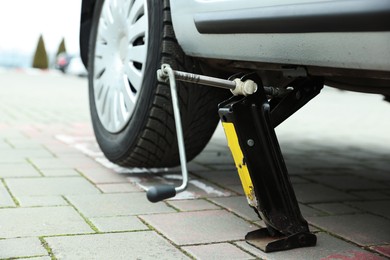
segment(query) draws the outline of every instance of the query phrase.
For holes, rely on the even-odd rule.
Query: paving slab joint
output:
[[[76,172],[90,183],[99,190],[101,194],[105,194],[104,193],[98,186],[99,185],[95,183],[84,174],[83,172],[76,168],[73,169],[76,171]],[[103,183],[98,183],[101,184]]]
[[[181,210],[168,202],[169,203],[166,203],[168,207],[169,207],[173,209],[178,212],[186,212],[182,210]]]
[[[20,203],[17,199],[13,194],[7,185],[4,179],[0,178],[2,179],[0,179],[2,183],[6,190],[9,194],[16,206],[16,207],[20,207]]]
[[[37,170],[37,171],[42,177],[46,177],[43,173],[39,168],[38,166],[34,164],[32,160],[28,158],[26,158],[26,160],[33,168]]]
[[[75,209],[75,210],[87,224],[94,232],[98,233],[102,233],[87,217],[82,214],[80,210],[67,199],[66,196],[62,196],[62,197],[69,205]]]
[[[348,201],[346,205],[347,205],[355,209],[361,210],[359,211],[361,212],[356,212],[348,214],[344,214],[347,215],[353,215],[366,214],[375,216],[386,220],[390,220],[390,218],[388,218],[380,214],[378,214],[372,211],[365,210],[361,208],[357,207],[359,206],[355,206],[352,204],[348,204]],[[359,200],[359,202],[374,202],[370,200],[367,200],[361,199],[363,200]],[[379,200],[374,200],[377,201],[388,201],[388,199],[377,199]],[[352,202],[357,202],[355,201],[354,201]]]
[[[4,138],[4,142],[8,144],[12,149],[16,149],[15,145],[11,144],[13,143],[11,142],[10,141],[8,138]]]
[[[386,258],[386,259],[390,259],[388,252],[382,252],[374,248],[381,247],[389,247],[390,249],[390,244],[379,244],[377,245],[373,245],[365,247],[364,249],[374,253],[380,256],[382,256]]]
[[[229,244],[231,244],[243,251],[248,254],[252,256],[256,259],[260,259],[260,258],[252,253],[246,249],[240,246],[235,242],[236,243],[229,242]],[[243,242],[247,242],[245,241],[243,240]]]
[[[45,239],[43,238],[45,237],[39,237],[39,241],[40,240],[42,245],[48,253],[48,254],[51,259],[52,260],[57,260],[57,259],[54,254],[52,250]]]
[[[43,149],[44,149],[55,158],[58,158],[58,156],[53,152],[45,145],[42,145]]]
[[[180,247],[182,246],[177,245],[163,234],[158,230],[151,225],[139,216],[136,216],[140,221],[150,229],[150,231],[155,232],[162,237],[169,243],[176,248],[181,252],[192,259],[196,259],[194,257],[187,252]]]

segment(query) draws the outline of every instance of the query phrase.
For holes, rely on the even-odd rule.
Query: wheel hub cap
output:
[[[145,0],[106,0],[103,5],[99,22],[94,57],[94,65],[92,78],[93,82],[94,99],[98,116],[101,123],[106,130],[112,133],[120,132],[128,123],[134,110],[141,89],[145,71],[145,64],[147,55],[148,35],[148,27],[147,6]]]

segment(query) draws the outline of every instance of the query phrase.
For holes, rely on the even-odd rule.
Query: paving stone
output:
[[[257,227],[237,217],[233,214],[223,210],[212,210],[208,211],[185,212],[166,214],[144,215],[140,217],[155,228],[165,236],[176,244],[181,245],[197,244],[204,243],[223,242],[243,239],[247,233],[256,229]]]
[[[7,127],[7,129],[3,129],[1,130],[1,134],[4,138],[2,139],[7,140],[11,138],[19,139],[24,140],[30,140],[20,131],[15,131],[12,127]],[[8,126],[8,124],[6,125]]]
[[[309,204],[314,208],[316,208],[325,212],[329,214],[334,215],[348,214],[360,212],[362,211],[357,209],[341,203],[322,203],[320,204]]]
[[[9,144],[16,149],[36,149],[40,149],[42,148],[42,144],[34,140],[30,139],[26,140],[14,139],[7,139],[7,140]]]
[[[67,153],[63,154],[57,153],[56,155],[60,160],[69,165],[70,165],[75,168],[96,168],[98,164],[93,158],[85,156],[77,151],[75,152],[77,153],[73,152],[72,154]]]
[[[75,152],[75,148],[71,147],[72,146],[65,145],[61,142],[56,140],[51,140],[50,142],[46,142],[44,143],[44,147],[49,151],[57,156],[59,155],[74,154]]]
[[[313,233],[321,232],[321,230],[316,227],[309,224],[309,228],[310,232],[315,232]]]
[[[13,149],[11,145],[7,142],[3,141],[5,140],[0,140],[0,150],[9,150]],[[2,134],[1,130],[0,133],[1,134]]]
[[[51,159],[55,158],[53,154],[44,148],[37,148],[31,149],[33,148],[28,149],[26,148],[24,149],[19,149],[15,150],[15,153],[20,155],[21,156],[30,160],[30,158],[41,159]]]
[[[390,245],[384,245],[382,246],[377,246],[371,247],[371,249],[376,251],[390,258]]]
[[[390,195],[386,194],[384,190],[379,190],[381,191],[361,191],[353,192],[349,193],[357,197],[361,198],[365,200],[377,200],[390,199]]]
[[[193,172],[203,171],[207,171],[211,169],[210,168],[196,162],[192,161],[188,163],[187,162],[187,167],[188,171],[192,173]],[[171,169],[174,171],[181,171],[181,169],[179,165],[178,167],[170,168]]]
[[[57,158],[30,158],[30,160],[37,168],[41,170],[46,169],[69,169],[70,167],[70,166]]]
[[[0,178],[7,178],[12,177],[10,178],[19,177],[32,177],[36,176],[37,177],[41,176],[41,175],[37,169],[36,169],[31,165],[26,162],[27,163],[21,164],[0,164]]]
[[[383,172],[388,172],[389,168],[390,170],[390,166],[389,164],[390,158],[387,152],[387,154],[384,155],[383,158],[380,158],[376,160],[371,160],[370,163],[369,167],[375,169],[376,169]]]
[[[319,183],[326,185],[328,185],[337,189],[346,190],[357,190],[378,189],[382,189],[386,188],[386,186],[380,183],[361,178],[362,177],[356,176],[331,176],[327,175],[329,176],[310,176],[306,177],[308,178]]]
[[[236,170],[221,170],[219,171],[208,171],[196,172],[195,175],[207,180],[208,180],[214,183],[225,186],[228,185],[234,185],[241,184],[238,174]]]
[[[295,184],[293,185],[298,201],[302,203],[308,203],[329,202],[351,200],[356,200],[357,198],[348,194],[344,192],[339,191],[317,184],[309,183],[311,184]]]
[[[195,158],[193,160],[198,163],[201,164],[205,165],[212,164],[212,165],[219,164],[234,164],[234,161],[231,154],[229,150],[224,151],[226,152],[217,151],[219,152],[213,152],[205,151],[200,154]]]
[[[257,220],[259,221],[254,221],[252,222],[258,226],[258,228],[256,229],[266,227],[266,225],[264,221],[262,220]]]
[[[289,180],[290,178],[291,183],[295,184],[302,183],[309,183],[309,181],[298,176],[289,176]]]
[[[236,171],[236,167],[233,162],[232,163],[224,164],[208,165],[207,166],[208,170],[214,170],[221,171],[219,170],[224,171]]]
[[[311,169],[309,170],[305,168],[303,164],[301,165],[293,165],[291,162],[291,160],[287,160],[286,158],[285,162],[287,167],[288,173],[290,177],[306,175],[310,174],[314,174],[315,172]],[[292,162],[296,163],[298,162],[294,161]]]
[[[119,233],[107,234],[102,234],[62,237],[53,237],[45,238],[57,259],[137,259],[190,259],[164,239],[151,231],[144,231],[142,232]]]
[[[109,183],[126,183],[128,182],[125,176],[120,175],[116,173],[111,170],[98,166],[94,168],[86,167],[78,168],[81,174],[87,178],[91,181],[96,184]]]
[[[299,207],[302,214],[305,218],[307,217],[314,216],[318,216],[325,215],[324,213],[313,208],[305,205],[303,204],[299,204]]]
[[[317,156],[329,157],[329,154],[319,155],[321,152],[311,151],[306,153],[302,153],[299,158],[294,161],[288,160],[286,162],[289,174],[293,175],[312,176],[319,175],[319,174],[328,176],[335,175],[344,175],[353,173],[354,169],[347,164],[338,164],[333,162],[331,163],[328,162],[332,160],[328,158],[324,159],[325,158],[314,158]],[[306,158],[310,158],[310,161],[306,160]]]
[[[387,201],[379,201],[359,202],[349,202],[348,204],[354,207],[356,207],[366,211],[370,212],[374,214],[380,215],[386,218],[390,219],[390,200],[385,200]]]
[[[39,208],[16,208],[0,209],[0,237],[5,238],[40,236],[44,236],[66,234],[70,234],[91,233],[93,231],[72,207],[43,207]]]
[[[80,176],[80,175],[76,170],[72,169],[43,169],[45,170],[41,170],[42,174],[47,177],[56,177],[73,176]]]
[[[0,259],[18,258],[22,257],[41,256],[49,254],[41,244],[41,241],[37,238],[17,238],[15,239],[8,239],[0,240]]]
[[[149,228],[140,221],[137,217],[133,216],[123,216],[121,217],[112,217],[92,218],[90,219],[93,223],[98,229],[99,231],[104,232],[110,232],[127,231],[148,230]]]
[[[230,185],[224,186],[228,189],[236,193],[238,194],[236,195],[244,195],[244,193],[243,188],[241,184],[237,184],[235,185]]]
[[[390,221],[376,216],[365,214],[357,214],[353,215],[330,216],[318,217],[311,217],[307,220],[312,224],[332,233],[363,246],[367,246],[372,245],[388,243],[390,240]]]
[[[143,190],[138,187],[129,183],[110,183],[108,184],[100,184],[96,186],[104,193],[117,193],[134,192],[138,192]]]
[[[187,246],[181,248],[189,253],[196,259],[222,259],[226,260],[231,259],[231,260],[242,259],[254,259],[254,257],[245,252],[233,245],[228,243],[220,243],[218,244],[214,244],[194,246]]]
[[[11,196],[1,181],[0,182],[0,207],[14,207],[16,206]]]
[[[0,151],[0,164],[22,164],[27,162],[25,157],[18,154],[16,154],[12,151],[13,152],[7,151]]]
[[[64,206],[69,204],[60,196],[21,196],[16,198],[21,206],[24,207],[33,207],[52,206]]]
[[[356,161],[351,164],[336,165],[332,163],[329,163],[329,159],[320,163],[323,165],[328,165],[326,168],[317,166],[317,167],[313,166],[306,169],[305,174],[307,176],[313,176],[317,175],[322,176],[331,176],[335,177],[339,176],[352,175],[356,174],[356,177],[358,177],[357,171],[362,171],[366,173],[368,169],[357,168],[356,165]]]
[[[178,209],[181,211],[190,211],[209,210],[219,209],[221,208],[205,200],[201,199],[193,200],[180,200],[168,201],[168,205],[169,204]]]
[[[255,221],[259,220],[259,218],[253,208],[250,207],[245,196],[237,196],[237,197],[215,198],[210,200],[219,205],[250,221]]]
[[[386,171],[384,170],[381,171],[373,169],[368,169],[365,171],[355,171],[354,174],[358,175],[364,178],[370,178],[368,179],[373,180],[384,183],[388,182],[387,183],[387,187],[389,187],[390,176],[388,175],[389,170]],[[371,162],[367,162],[368,165]],[[386,160],[389,161],[389,159]]]
[[[328,260],[341,259],[357,259],[384,260],[384,258],[378,256],[370,252],[363,250],[358,247],[324,233],[317,233],[317,245],[313,247],[300,248],[286,251],[282,251],[269,253],[265,253],[262,251],[250,245],[245,242],[235,242],[238,246],[257,256],[258,258],[268,260],[275,260],[298,259],[305,259],[309,260],[314,259]]]
[[[46,178],[30,178],[8,179],[5,180],[12,193],[16,196],[32,196],[55,195],[61,195],[84,194],[93,194],[100,193],[98,189],[82,177],[53,177],[49,178],[45,177]]]
[[[67,197],[71,203],[87,217],[95,217],[118,216],[159,213],[175,212],[175,210],[167,206],[164,202],[158,203],[150,203],[147,199],[145,193],[133,193],[129,194],[104,194],[90,195],[68,196]]]
[[[227,151],[228,147],[227,141],[225,135],[225,133],[221,124],[218,124],[215,132],[210,141],[206,146],[204,149],[205,151],[212,152],[224,150]]]

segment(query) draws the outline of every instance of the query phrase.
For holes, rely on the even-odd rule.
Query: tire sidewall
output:
[[[152,105],[153,99],[157,84],[156,72],[161,63],[162,42],[163,22],[163,5],[162,1],[150,0],[146,0],[149,26],[148,51],[145,66],[144,76],[141,89],[134,109],[129,121],[125,127],[118,133],[109,133],[102,124],[97,113],[94,94],[94,61],[95,45],[97,37],[98,25],[104,0],[97,0],[92,21],[91,35],[89,45],[89,62],[88,66],[89,76],[89,95],[91,118],[96,138],[103,151],[107,158],[113,161],[117,161],[130,150],[134,149],[136,142],[146,125],[150,109]]]

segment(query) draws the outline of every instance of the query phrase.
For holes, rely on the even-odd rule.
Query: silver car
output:
[[[319,77],[329,86],[350,90],[382,94],[389,98],[390,94],[390,1],[386,0],[265,0],[261,1],[245,0],[83,0],[80,28],[80,38],[81,54],[84,64],[88,65],[91,115],[97,140],[107,159],[124,166],[153,167],[175,166],[179,164],[179,159],[169,86],[158,82],[156,78],[156,70],[164,63],[170,64],[174,69],[222,78],[226,78],[237,73],[255,73],[261,77],[264,85],[286,89],[295,78]],[[207,144],[218,122],[217,104],[230,96],[228,91],[207,87],[194,87],[189,83],[180,83],[178,87],[183,128],[188,161],[194,158]]]

